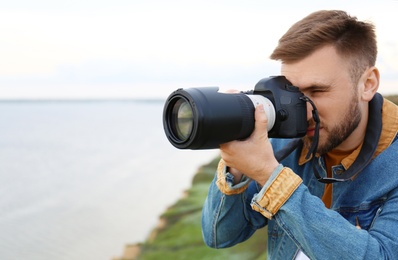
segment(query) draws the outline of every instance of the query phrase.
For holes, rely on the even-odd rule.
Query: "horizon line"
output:
[[[155,102],[153,103],[159,102],[163,102],[167,99],[163,98],[140,97],[120,98],[103,98],[89,97],[81,98],[77,97],[69,98],[4,98],[0,97],[0,102],[4,103],[8,102],[12,103],[13,102]]]

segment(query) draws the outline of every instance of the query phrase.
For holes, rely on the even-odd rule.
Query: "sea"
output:
[[[15,100],[13,101],[0,101],[0,259],[11,260],[27,259],[32,260],[109,260],[122,255],[125,245],[144,241],[158,222],[160,214],[179,199],[185,190],[189,188],[193,177],[199,167],[219,155],[217,150],[179,150],[169,143],[164,133],[162,119],[164,102],[157,100]]]

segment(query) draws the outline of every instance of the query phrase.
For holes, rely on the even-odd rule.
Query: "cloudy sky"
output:
[[[62,0],[0,0],[0,98],[115,98],[148,97],[164,98],[175,89],[183,87],[219,86],[225,88],[252,89],[255,83],[262,78],[279,73],[279,64],[267,59],[280,36],[296,21],[313,11],[321,9],[343,9],[360,19],[373,21],[377,28],[379,51],[378,65],[382,75],[381,94],[398,93],[398,37],[396,33],[398,22],[398,0],[309,1],[285,0],[274,1],[258,0],[200,0],[196,1],[184,0]]]

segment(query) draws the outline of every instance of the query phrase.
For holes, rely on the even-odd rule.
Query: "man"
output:
[[[311,154],[307,153],[318,133],[316,121],[313,117],[311,105],[307,106],[308,131],[305,137],[298,141],[282,139],[267,139],[267,119],[261,105],[255,109],[255,129],[250,137],[243,141],[233,141],[220,146],[222,159],[217,170],[217,175],[211,186],[203,209],[202,224],[204,239],[209,246],[217,248],[229,247],[246,240],[258,229],[268,225],[268,259],[397,259],[398,252],[398,107],[378,94],[379,72],[375,65],[377,53],[375,30],[372,24],[359,21],[342,11],[319,11],[309,15],[292,26],[280,40],[270,58],[281,61],[281,74],[314,102],[319,114],[319,141],[317,151]],[[291,146],[293,151],[284,155],[278,163],[274,153]]]

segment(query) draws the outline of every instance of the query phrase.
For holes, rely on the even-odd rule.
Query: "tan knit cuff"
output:
[[[249,182],[242,183],[234,186],[232,185],[232,181],[230,182],[227,181],[227,175],[226,168],[227,168],[223,159],[221,159],[218,165],[217,172],[217,179],[216,184],[219,190],[224,194],[228,195],[232,195],[239,194],[246,190],[249,184]]]
[[[252,209],[259,212],[267,218],[270,219],[277,213],[280,208],[289,198],[302,182],[302,179],[289,168],[284,167],[278,175],[272,182],[268,187],[264,187],[265,191],[255,195],[252,201]]]

